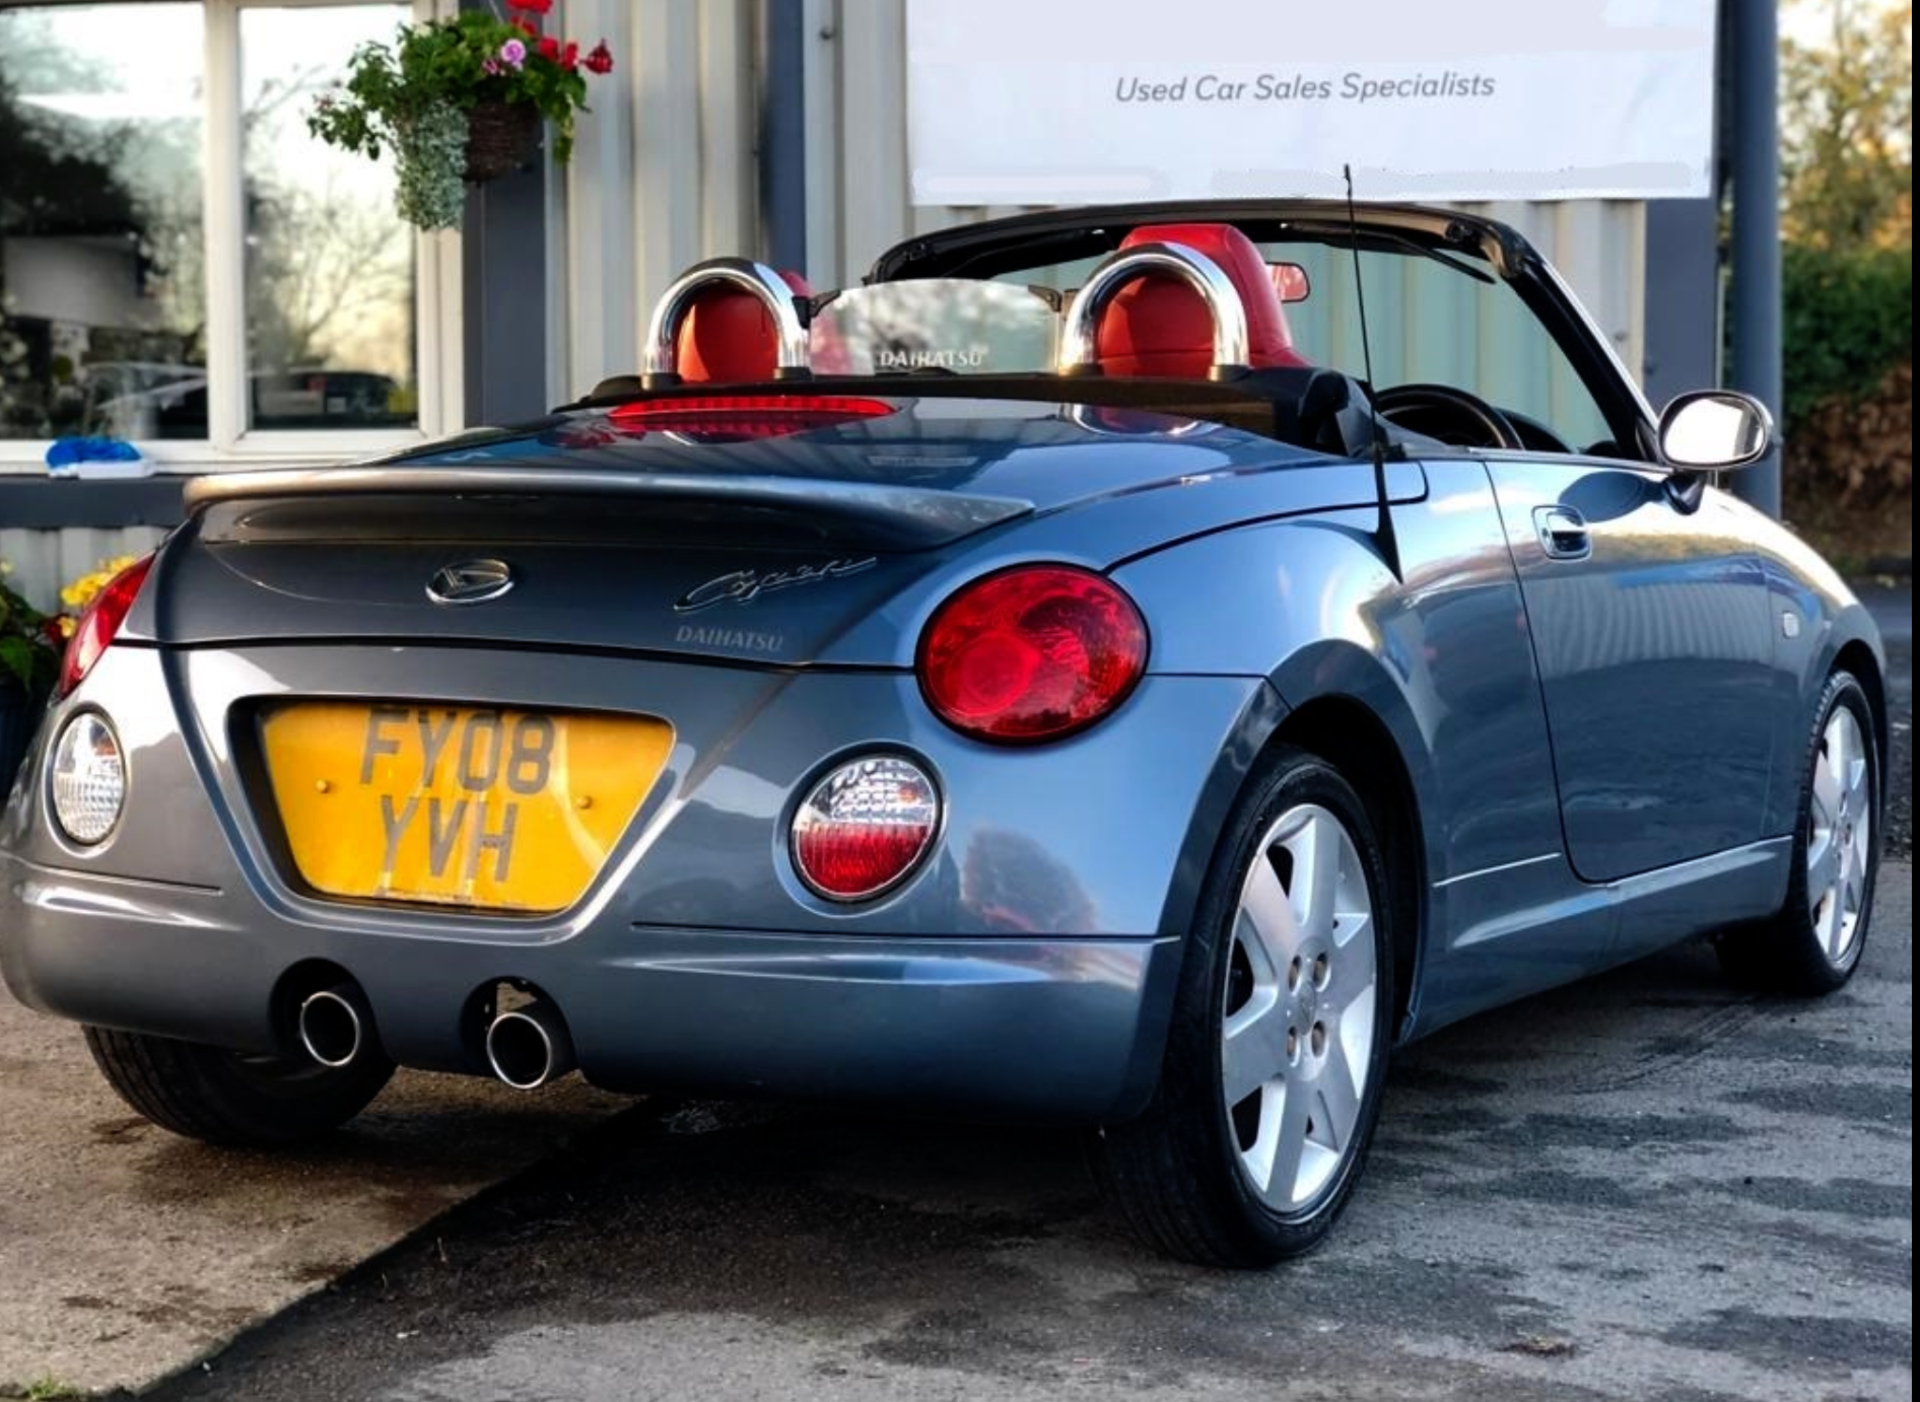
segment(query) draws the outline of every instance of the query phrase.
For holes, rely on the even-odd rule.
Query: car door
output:
[[[1664,472],[1600,459],[1496,454],[1488,464],[1534,639],[1565,834],[1574,869],[1588,882],[1606,882],[1761,839],[1773,755],[1771,611],[1760,564],[1741,540],[1728,501],[1712,490],[1690,511],[1669,492]]]

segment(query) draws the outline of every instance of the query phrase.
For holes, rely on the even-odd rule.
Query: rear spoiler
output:
[[[811,517],[858,527],[878,546],[907,550],[932,548],[1034,512],[1034,503],[1023,499],[884,484],[773,476],[683,475],[500,466],[369,466],[255,471],[204,476],[188,482],[182,497],[190,519],[218,505],[258,501],[363,496],[449,496],[491,498],[574,496],[712,504],[805,513]]]

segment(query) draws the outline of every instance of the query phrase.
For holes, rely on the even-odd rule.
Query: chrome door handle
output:
[[[1574,508],[1562,505],[1536,507],[1533,514],[1537,535],[1543,550],[1549,558],[1560,560],[1580,560],[1590,557],[1592,550],[1591,536],[1583,516]]]

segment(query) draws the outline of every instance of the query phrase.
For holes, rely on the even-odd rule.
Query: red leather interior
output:
[[[778,337],[772,318],[756,296],[735,286],[717,283],[698,294],[682,320],[676,339],[676,371],[685,383],[753,383],[772,379],[778,363]],[[781,276],[798,296],[812,295],[805,278],[796,272],[782,271]]]
[[[1119,376],[1205,378],[1213,363],[1213,320],[1201,295],[1179,279],[1155,274],[1128,284],[1108,302],[1095,329],[1096,356],[1104,374]],[[1239,293],[1245,310],[1249,334],[1249,363],[1255,367],[1299,367],[1311,364],[1295,351],[1274,277],[1258,249],[1239,229],[1227,224],[1196,223],[1144,226],[1129,233],[1120,244],[1121,251],[1152,243],[1181,244],[1218,263]]]

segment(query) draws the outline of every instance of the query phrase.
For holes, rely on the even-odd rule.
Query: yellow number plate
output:
[[[568,908],[583,895],[664,767],[674,738],[670,724],[651,718],[473,708],[423,703],[298,702],[273,706],[262,718],[263,748],[274,797],[298,872],[313,889],[327,895],[547,913]]]

